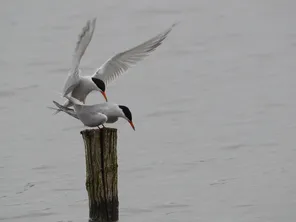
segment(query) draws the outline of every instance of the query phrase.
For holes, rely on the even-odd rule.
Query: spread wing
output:
[[[176,23],[169,28],[162,32],[156,36],[141,44],[135,47],[125,51],[117,54],[109,59],[99,68],[98,68],[93,77],[98,78],[102,80],[106,83],[110,82],[113,80],[133,65],[140,61],[149,55],[149,53],[155,50],[159,46],[160,46],[172,29],[176,24]]]
[[[72,65],[71,69],[68,74],[68,76],[65,83],[63,91],[63,95],[66,95],[70,93],[75,87],[79,82],[79,76],[80,72],[79,67],[81,59],[85,52],[92,38],[95,28],[96,22],[96,18],[90,20],[89,19],[79,35],[75,50],[72,59]]]

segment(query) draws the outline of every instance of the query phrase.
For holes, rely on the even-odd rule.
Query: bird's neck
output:
[[[108,107],[109,113],[110,115],[115,116],[118,118],[125,118],[125,116],[121,109],[119,108],[117,104],[114,104],[109,102],[105,102],[106,106]]]
[[[98,90],[97,86],[95,84],[92,80],[91,76],[82,76],[81,78],[82,84],[86,87],[91,90]]]

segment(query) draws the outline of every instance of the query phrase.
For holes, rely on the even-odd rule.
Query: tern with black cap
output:
[[[119,105],[114,103],[106,102],[98,104],[92,105],[87,105],[83,104],[78,100],[72,97],[64,96],[74,105],[74,109],[69,108],[62,105],[53,100],[53,102],[57,107],[59,109],[51,108],[53,109],[62,111],[79,120],[86,126],[91,127],[98,127],[106,123],[115,123],[120,118],[122,118],[129,122],[129,123],[135,131],[135,127],[132,120],[132,114],[130,110],[127,106],[123,105]]]
[[[95,73],[91,76],[81,76],[79,66],[81,59],[85,52],[92,38],[95,29],[96,21],[96,17],[92,20],[88,20],[79,37],[75,50],[72,61],[72,67],[69,73],[64,86],[63,92],[63,96],[70,95],[84,104],[85,100],[88,94],[93,91],[99,91],[104,97],[107,102],[108,100],[105,92],[106,88],[106,84],[110,82],[127,70],[133,65],[142,60],[146,57],[159,46],[160,46],[172,29],[176,24],[174,24],[170,27],[147,41],[132,48],[117,54],[108,59],[101,67],[97,69]],[[67,107],[73,106],[70,100],[67,100],[62,106]],[[59,109],[56,113],[60,111]]]

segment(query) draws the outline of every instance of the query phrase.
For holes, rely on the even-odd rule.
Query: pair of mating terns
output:
[[[130,109],[126,106],[108,102],[107,97],[105,92],[106,88],[106,84],[113,80],[133,65],[147,56],[159,46],[171,31],[175,24],[174,24],[169,28],[156,36],[143,43],[123,52],[121,52],[110,58],[91,76],[81,76],[81,71],[79,67],[81,59],[92,38],[96,24],[96,18],[93,19],[88,21],[79,36],[79,38],[72,59],[72,66],[65,83],[62,95],[68,100],[62,105],[54,101],[53,101],[57,108],[52,108],[58,112],[62,111],[79,120],[86,126],[91,127],[95,127],[104,126],[103,123],[114,123],[120,118],[124,118],[130,123],[131,127],[135,130]],[[88,94],[93,91],[99,91],[104,97],[107,102],[93,105],[85,105],[85,100]],[[72,105],[74,109],[70,108]]]

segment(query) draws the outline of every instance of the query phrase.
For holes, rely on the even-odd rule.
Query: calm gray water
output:
[[[163,45],[146,59],[110,85],[108,92],[109,100],[130,106],[137,131],[133,132],[128,123],[121,121],[115,126],[119,128],[119,176],[120,222],[171,222],[176,221],[197,222],[288,222],[296,220],[296,150],[295,146],[296,124],[296,50],[295,1],[258,0],[240,1],[224,0],[218,1],[198,0],[105,1],[89,0],[42,0],[2,0],[0,10],[0,71],[1,75],[0,102],[1,147],[0,152],[0,221],[14,222],[35,221],[51,222],[88,221],[88,202],[85,187],[85,166],[83,142],[79,132],[83,127],[81,123],[63,114],[52,116],[52,111],[47,109],[53,99],[63,101],[56,92],[61,90],[69,67],[77,36],[87,19],[97,15],[97,27],[92,41],[82,61],[82,67],[85,74],[90,74],[110,56],[144,41],[170,26],[174,21],[180,21]],[[95,92],[88,99],[89,104],[103,102],[103,97]]]

